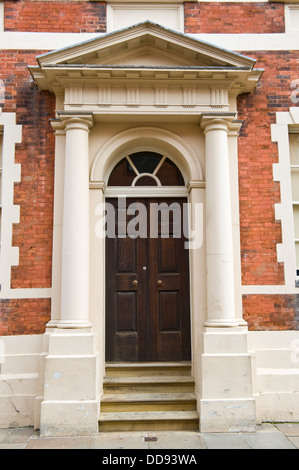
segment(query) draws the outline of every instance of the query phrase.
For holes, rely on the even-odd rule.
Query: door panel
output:
[[[136,273],[137,267],[136,263],[137,253],[136,254],[137,245],[134,239],[127,237],[129,238],[118,238],[117,241],[117,269],[116,267],[118,273]]]
[[[169,213],[170,224],[164,224],[161,215],[158,225],[157,237],[153,238],[149,237],[152,212],[152,206],[163,201],[154,199],[142,199],[135,201],[144,204],[147,210],[147,237],[141,238],[106,238],[106,361],[177,361],[190,359],[190,319],[189,296],[189,253],[184,247],[184,237],[178,237],[178,227],[173,227],[173,213]],[[164,199],[168,205],[174,202],[178,204],[182,214],[182,210],[185,199]],[[118,226],[117,199],[108,199],[115,207],[116,228]],[[127,222],[135,216],[122,215]],[[127,208],[134,200],[127,199]],[[168,234],[166,225],[170,227]]]
[[[137,332],[137,297],[136,292],[116,292],[116,306],[117,310],[116,314],[117,322],[117,331],[122,332]]]
[[[178,219],[173,217],[174,212],[169,212],[165,226],[160,216],[158,228],[158,238],[150,239],[151,267],[149,284],[152,291],[149,300],[150,308],[153,314],[150,342],[153,346],[151,352],[153,360],[162,361],[177,361],[190,359],[190,318],[189,295],[189,253],[184,247],[185,240],[182,231],[182,217],[179,228],[176,224]],[[168,208],[175,204],[177,209],[182,216],[184,199],[167,199]]]
[[[144,276],[140,266],[144,265],[146,258],[146,246],[143,239],[138,238],[134,239],[127,236],[123,238],[106,238],[106,361],[131,361],[146,360],[146,355],[147,350],[145,326],[147,311]],[[131,217],[126,215],[125,210],[121,209],[121,214],[118,213],[118,199],[112,199],[108,201],[115,207],[115,221],[116,233],[118,233],[120,217],[121,233],[125,233],[123,221],[128,222]],[[127,200],[127,206],[133,201]]]

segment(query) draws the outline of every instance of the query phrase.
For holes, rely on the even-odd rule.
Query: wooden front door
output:
[[[109,199],[108,203],[113,204],[115,217],[116,237],[106,238],[106,361],[183,361],[190,360],[190,318],[189,295],[189,254],[185,246],[182,226],[183,218],[183,204],[187,199],[141,199],[137,200],[127,199],[124,207],[120,208],[117,199]],[[136,223],[136,216],[127,213],[133,202],[142,205],[144,218],[147,222],[143,228],[137,225],[139,237],[133,238],[131,233],[119,226],[118,220],[126,221],[126,226],[130,221]],[[175,203],[178,210],[175,217],[174,212],[168,211],[170,223],[163,226],[161,215],[154,236],[150,233],[152,220],[157,215],[156,208],[162,201],[166,206],[166,211],[170,204]],[[178,214],[181,209],[181,218],[178,226]],[[120,227],[122,232],[119,237]],[[166,228],[169,232],[165,233]]]

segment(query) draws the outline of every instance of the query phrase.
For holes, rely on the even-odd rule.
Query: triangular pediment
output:
[[[151,22],[147,21],[128,28],[108,34],[103,35],[97,38],[59,50],[44,54],[37,57],[38,62],[41,67],[51,66],[92,65],[90,66],[117,65],[134,66],[138,65],[157,66],[222,67],[252,67],[256,61],[252,59],[193,38],[187,35],[173,31]]]
[[[255,60],[186,35],[166,28],[151,22],[147,21],[112,33],[105,34],[91,40],[37,56],[38,66],[28,67],[35,82],[42,90],[48,90],[55,93],[65,93],[65,107],[70,99],[73,107],[84,106],[89,109],[88,104],[92,102],[95,107],[109,106],[113,109],[113,103],[118,103],[120,109],[122,105],[139,107],[143,99],[145,108],[149,102],[154,106],[168,106],[170,99],[175,104],[175,98],[171,96],[170,83],[173,87],[181,88],[181,98],[176,98],[179,107],[199,109],[197,102],[202,104],[203,109],[207,106],[199,91],[200,87],[211,91],[211,107],[218,106],[228,109],[229,105],[228,92],[235,96],[241,93],[252,91],[262,74],[261,70],[254,69]],[[154,97],[145,96],[145,89],[153,89]]]

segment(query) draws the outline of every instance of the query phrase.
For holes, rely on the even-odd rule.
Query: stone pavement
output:
[[[40,437],[38,431],[34,431],[32,427],[22,428],[0,429],[0,449],[103,449],[124,449],[165,450],[178,449],[182,450],[189,449],[299,449],[299,423],[281,423],[273,424],[265,423],[256,427],[258,432],[252,433],[202,433],[191,431],[128,432],[116,433],[101,433],[95,437],[89,437],[85,436],[77,437],[44,438]]]

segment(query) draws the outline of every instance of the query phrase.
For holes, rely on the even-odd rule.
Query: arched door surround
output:
[[[117,163],[109,176],[108,186],[135,188],[151,187],[153,196],[144,198],[127,198],[125,202],[115,198],[107,198],[106,211],[115,230],[106,237],[106,283],[106,361],[186,361],[191,359],[190,315],[189,254],[185,246],[187,234],[185,229],[188,222],[187,198],[155,198],[155,194],[163,186],[175,188],[185,186],[181,172],[171,159],[156,152],[140,151],[126,156]]]

